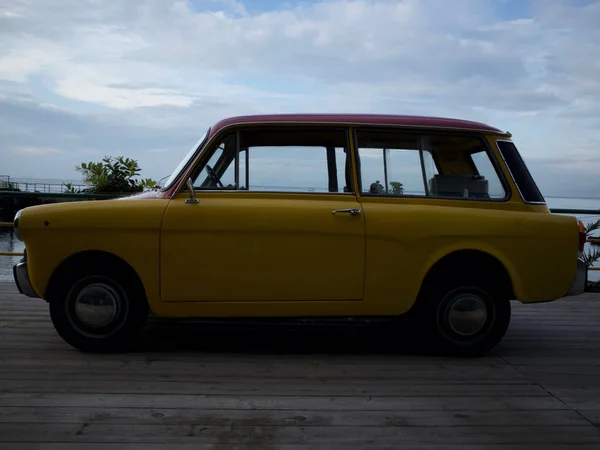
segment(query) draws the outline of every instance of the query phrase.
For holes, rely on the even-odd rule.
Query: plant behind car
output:
[[[81,192],[96,193],[125,193],[140,192],[147,190],[155,189],[157,185],[156,181],[149,178],[143,179],[138,178],[141,171],[138,161],[121,156],[115,157],[110,157],[106,156],[99,162],[95,162],[81,163],[81,165],[76,167],[77,171],[82,173],[84,177],[84,183],[90,187],[83,190],[76,190],[72,185],[66,185],[66,191],[77,193]]]

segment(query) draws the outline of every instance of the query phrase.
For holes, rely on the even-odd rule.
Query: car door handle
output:
[[[352,216],[360,215],[361,211],[360,209],[341,209],[339,210],[335,210],[331,212],[334,214],[334,215],[338,213],[346,213],[351,215]]]

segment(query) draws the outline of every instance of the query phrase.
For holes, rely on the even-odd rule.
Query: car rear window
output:
[[[507,141],[496,141],[503,158],[506,163],[525,202],[532,203],[545,203],[545,199],[538,188],[514,143]]]

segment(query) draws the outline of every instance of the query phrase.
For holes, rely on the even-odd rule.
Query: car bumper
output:
[[[576,275],[575,279],[567,295],[568,296],[580,295],[584,293],[586,289],[588,277],[588,269],[586,265],[580,257],[577,262],[577,266]]]
[[[13,274],[15,282],[20,293],[29,297],[38,298],[40,297],[35,291],[32,286],[30,281],[27,269],[27,262],[21,260],[21,262],[13,266]]]

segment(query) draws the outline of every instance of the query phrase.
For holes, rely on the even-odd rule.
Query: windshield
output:
[[[167,180],[161,190],[167,190],[173,183],[179,175],[183,169],[191,159],[199,148],[205,141],[210,131],[210,127],[192,149],[185,156],[174,170]]]

